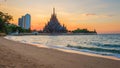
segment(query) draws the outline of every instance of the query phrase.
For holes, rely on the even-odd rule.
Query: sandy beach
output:
[[[6,38],[0,37],[0,68],[120,68],[120,60],[116,60],[110,59],[99,57],[93,56],[89,56],[82,54],[78,54],[65,52],[54,49],[38,47],[34,46],[35,45],[25,44],[21,43],[5,39]]]

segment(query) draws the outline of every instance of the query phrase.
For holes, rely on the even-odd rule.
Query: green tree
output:
[[[74,33],[97,33],[96,30],[92,31],[90,31],[87,29],[82,29],[76,28],[78,29],[71,31]]]
[[[13,19],[12,16],[7,13],[4,13],[0,11],[0,32],[8,33],[7,32],[7,30],[6,25],[10,23],[8,22]]]

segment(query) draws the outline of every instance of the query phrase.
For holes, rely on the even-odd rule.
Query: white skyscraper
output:
[[[30,29],[31,24],[30,26],[31,22],[31,18],[30,14],[26,14],[26,15],[21,17],[21,18],[18,19],[18,25],[23,28],[26,29]]]
[[[26,14],[25,17],[25,26],[24,24],[25,28],[26,29],[30,29],[31,19],[31,18],[30,14]]]

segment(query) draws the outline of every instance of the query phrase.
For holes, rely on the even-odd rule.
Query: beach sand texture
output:
[[[54,49],[38,47],[34,46],[35,45],[25,44],[21,43],[5,39],[2,37],[0,37],[0,68],[120,68],[120,60],[114,60],[100,57],[90,56],[85,55],[81,54],[69,53],[61,51]]]

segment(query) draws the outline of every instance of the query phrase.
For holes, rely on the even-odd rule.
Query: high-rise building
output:
[[[25,16],[22,16],[22,21],[21,22],[22,26],[21,27],[25,29]]]
[[[22,17],[18,19],[18,25],[24,29],[30,29],[31,23],[31,18],[30,14],[25,14],[27,15],[23,16]]]
[[[25,29],[30,29],[30,28],[31,24],[30,26],[31,22],[31,18],[30,14],[26,14],[25,17]]]
[[[20,22],[22,22],[22,18],[19,18],[18,20],[18,24],[21,28],[22,27],[22,23]]]

